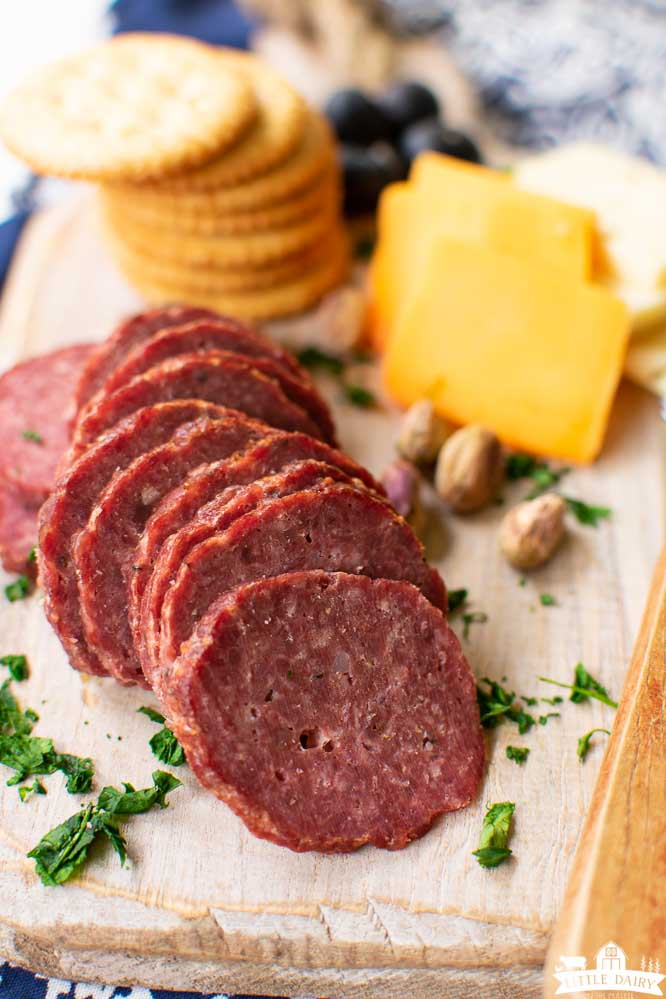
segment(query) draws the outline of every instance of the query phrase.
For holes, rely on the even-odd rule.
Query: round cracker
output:
[[[307,310],[329,291],[343,283],[349,271],[349,251],[346,238],[341,235],[338,246],[329,253],[320,265],[285,283],[268,288],[254,291],[231,293],[192,292],[189,297],[192,304],[206,306],[246,321],[261,321],[281,318]],[[163,282],[149,281],[139,275],[134,275],[129,279],[148,302],[157,304],[178,300],[180,290]]]
[[[144,225],[114,212],[106,205],[102,210],[103,220],[114,236],[135,251],[165,263],[179,264],[189,267],[251,268],[297,255],[324,237],[334,226],[338,213],[329,206],[324,206],[308,218],[298,221],[287,227],[248,234],[228,236],[222,235],[204,236],[169,232]]]
[[[9,148],[38,172],[80,179],[130,181],[160,177],[203,164],[232,143],[251,125],[257,111],[253,89],[246,77],[209,45],[176,36],[138,33],[122,35],[40,69],[9,95],[0,112],[0,132]]]
[[[128,204],[133,203],[139,209],[159,211],[175,215],[182,211],[190,214],[207,216],[255,210],[285,200],[310,186],[324,171],[335,163],[335,149],[331,131],[327,121],[316,112],[307,116],[302,136],[297,146],[289,157],[270,171],[241,184],[212,191],[185,191],[175,194],[171,191],[162,191],[159,186],[150,187],[131,185],[118,186],[117,190],[122,191]]]
[[[284,78],[254,56],[244,53],[227,50],[221,57],[234,69],[246,77],[255,95],[258,110],[254,123],[233,146],[200,168],[172,178],[160,184],[160,191],[173,192],[205,191],[237,184],[265,172],[288,156],[296,147],[303,133],[307,111],[306,103]]]
[[[181,211],[175,214],[156,210],[126,199],[122,191],[106,186],[99,191],[101,200],[114,217],[123,218],[154,229],[205,236],[218,235],[241,235],[286,227],[315,213],[323,206],[328,206],[333,210],[340,208],[341,194],[337,172],[330,169],[312,185],[292,198],[251,211],[230,214],[194,215]]]

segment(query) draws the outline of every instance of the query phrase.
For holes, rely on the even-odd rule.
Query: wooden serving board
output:
[[[585,705],[562,704],[561,716],[521,737],[514,726],[502,725],[489,738],[489,768],[479,799],[468,809],[445,818],[424,838],[397,854],[368,848],[349,856],[298,855],[253,838],[227,808],[199,788],[185,767],[178,772],[186,785],[174,793],[167,811],[136,817],[127,826],[132,863],[122,869],[111,851],[100,851],[76,882],[52,890],[39,884],[24,853],[50,828],[77,810],[80,799],[67,795],[59,775],[47,778],[48,794],[20,804],[16,789],[0,786],[0,955],[41,972],[81,980],[202,990],[366,997],[538,997],[546,948],[604,747],[596,743],[583,765],[576,759],[577,738],[589,728],[612,723],[612,710],[592,701]],[[468,587],[473,608],[487,612],[488,623],[473,625],[464,644],[476,674],[501,679],[521,694],[551,696],[558,691],[536,681],[541,673],[569,682],[574,664],[580,660],[618,696],[662,534],[662,484],[657,400],[626,384],[619,394],[604,454],[593,468],[576,470],[567,479],[567,493],[613,507],[613,519],[595,530],[573,524],[562,552],[524,585],[496,552],[500,506],[473,517],[454,518],[432,501],[427,547],[451,587]],[[66,343],[103,337],[117,319],[140,304],[107,258],[86,203],[76,202],[47,211],[30,222],[4,295],[0,325],[1,364]],[[74,673],[45,621],[39,594],[19,604],[0,604],[0,654],[27,652],[33,674],[16,689],[23,706],[34,706],[42,716],[35,733],[51,736],[59,749],[95,758],[98,786],[125,780],[144,787],[157,764],[147,746],[155,727],[135,710],[151,696]],[[398,416],[388,405],[369,413],[339,401],[335,384],[325,382],[346,450],[377,473],[392,456]],[[473,856],[487,802],[515,800],[514,859],[493,871],[482,870]],[[522,768],[505,758],[506,744],[529,745],[530,758]],[[505,487],[507,503],[524,495],[524,483]],[[558,606],[541,607],[539,593],[554,593]]]

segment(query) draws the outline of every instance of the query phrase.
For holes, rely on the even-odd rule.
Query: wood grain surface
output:
[[[49,795],[20,804],[16,789],[0,787],[0,954],[43,972],[88,980],[197,989],[309,995],[451,997],[540,996],[546,949],[603,752],[600,742],[582,765],[576,755],[577,738],[588,729],[613,723],[613,710],[598,703],[565,704],[557,709],[562,714],[520,738],[514,726],[500,726],[488,740],[489,770],[478,800],[468,809],[444,819],[424,838],[398,854],[369,849],[344,857],[294,854],[253,838],[227,809],[199,787],[183,767],[184,788],[173,793],[168,810],[134,818],[127,826],[131,864],[121,869],[114,854],[97,853],[76,883],[50,890],[40,886],[24,853],[52,826],[77,810],[80,798],[67,795],[58,775],[47,779]],[[488,622],[472,626],[465,647],[476,675],[501,679],[520,694],[550,696],[558,692],[538,682],[540,673],[570,682],[574,664],[581,659],[615,696],[619,694],[662,535],[662,488],[659,463],[660,431],[656,401],[635,387],[622,387],[602,457],[593,468],[574,470],[566,480],[566,493],[613,507],[613,519],[594,530],[572,523],[565,546],[551,565],[530,576],[525,586],[496,553],[501,506],[467,519],[453,518],[431,497],[427,549],[451,588],[468,587],[473,609],[487,612]],[[102,338],[117,319],[140,304],[108,260],[86,204],[76,201],[48,211],[30,223],[5,292],[0,319],[0,364],[65,343]],[[157,764],[146,745],[155,728],[136,708],[151,701],[149,695],[75,674],[46,624],[39,594],[19,604],[0,606],[0,653],[27,652],[32,677],[16,689],[22,704],[35,706],[42,717],[35,734],[51,735],[59,749],[95,758],[98,787],[124,779],[142,787]],[[388,404],[367,413],[340,401],[335,382],[321,382],[333,404],[343,447],[377,473],[392,456],[398,416]],[[515,800],[514,859],[493,871],[482,870],[473,856],[487,802]],[[530,746],[530,759],[520,768],[504,756],[506,744]],[[521,499],[527,487],[519,483],[504,488],[506,503]],[[558,606],[541,607],[541,592],[553,593]],[[293,326],[302,340],[308,324]]]

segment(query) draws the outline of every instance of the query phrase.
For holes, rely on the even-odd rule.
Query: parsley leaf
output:
[[[508,691],[500,684],[487,678],[482,678],[477,686],[477,698],[479,705],[482,725],[487,728],[494,728],[505,718],[518,726],[519,733],[523,735],[536,724],[535,718],[524,710],[515,700],[516,696],[513,691]],[[485,685],[488,689],[482,689],[481,684]]]
[[[571,690],[570,700],[575,703],[581,703],[589,698],[595,699],[614,708],[618,707],[617,702],[611,699],[604,687],[590,675],[581,662],[575,666],[574,683],[570,684],[541,676],[537,677],[541,681]]]
[[[28,678],[29,672],[26,655],[6,655],[0,658],[0,665],[7,667],[9,671],[11,678],[17,682],[21,682]]]
[[[474,623],[486,623],[488,619],[488,615],[484,612],[478,611],[462,614],[463,628],[463,638],[468,640],[469,636],[470,626]]]
[[[363,260],[368,260],[372,256],[375,245],[375,240],[370,236],[362,236],[356,243],[354,249],[354,253],[357,258]]]
[[[515,803],[509,802],[494,803],[487,811],[484,817],[479,843],[479,848],[473,852],[481,866],[485,868],[494,868],[506,860],[513,852],[507,847],[513,813],[515,809]]]
[[[583,761],[589,749],[592,736],[596,733],[604,733],[610,736],[610,730],[603,728],[594,728],[579,738],[577,746],[577,754],[580,760]]]
[[[184,752],[176,737],[170,728],[164,724],[165,720],[164,716],[150,707],[144,706],[137,710],[144,714],[152,721],[164,727],[149,740],[149,745],[156,758],[167,765],[174,766],[180,766],[186,762]]]
[[[297,353],[297,359],[301,365],[309,369],[319,369],[326,370],[332,374],[338,376],[343,373],[345,366],[344,361],[339,357],[325,352],[314,346],[308,346]]]
[[[34,545],[28,554],[27,561],[29,563],[35,563],[37,559],[37,549]]]
[[[458,609],[466,602],[468,595],[468,590],[463,588],[459,589],[448,591],[448,611],[451,613]]]
[[[582,501],[571,497],[566,496],[564,498],[568,508],[575,516],[580,523],[587,526],[598,527],[599,520],[609,518],[612,512],[610,508],[606,507],[589,505]]]
[[[536,459],[531,455],[519,452],[511,453],[507,456],[505,469],[507,479],[514,481],[529,476],[536,465]]]
[[[517,747],[510,745],[506,747],[506,757],[521,766],[526,760],[529,754],[530,749],[526,747]]]
[[[4,591],[7,598],[11,603],[25,598],[29,594],[31,587],[31,582],[28,576],[21,574],[14,581],[6,586]]]
[[[560,712],[551,712],[546,714],[539,716],[538,721],[539,725],[544,726],[547,724],[549,719],[555,717],[560,717]]]
[[[344,383],[342,387],[346,400],[356,406],[363,408],[370,408],[376,406],[377,400],[374,393],[362,386],[350,383]]]
[[[23,803],[30,794],[45,795],[48,793],[36,777],[31,786],[24,785],[18,788],[19,795],[22,803]]]
[[[149,706],[141,706],[137,711],[147,716],[152,721],[158,724],[165,724],[165,716]]]
[[[508,456],[505,468],[508,480],[516,481],[523,478],[531,478],[535,484],[531,491],[527,494],[527,499],[533,499],[554,486],[570,471],[570,467],[564,467],[558,470],[554,470],[546,463],[530,455],[522,453],[513,453]]]
[[[148,811],[155,805],[163,808],[167,806],[166,795],[182,784],[176,777],[163,771],[154,771],[153,776],[153,787],[137,791],[128,783],[124,783],[124,792],[112,787],[104,787],[96,804],[89,803],[78,812],[48,832],[27,855],[35,861],[35,869],[44,884],[51,886],[62,884],[74,875],[87,858],[92,844],[101,837],[107,837],[123,864],[127,855],[127,843],[120,830],[119,818]]]
[[[39,444],[43,444],[43,437],[36,431],[30,429],[26,429],[22,431],[22,435],[23,439]]]
[[[541,605],[545,607],[550,606],[556,606],[557,604],[555,597],[551,594],[547,593],[541,593],[540,596],[540,601]]]

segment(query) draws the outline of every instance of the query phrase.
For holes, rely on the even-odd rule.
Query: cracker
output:
[[[330,128],[323,116],[313,112],[307,116],[301,139],[291,155],[272,170],[244,183],[211,191],[184,191],[177,194],[154,187],[127,185],[118,186],[117,190],[122,191],[128,205],[132,202],[139,209],[151,210],[176,214],[181,211],[197,215],[223,214],[255,210],[287,199],[308,187],[328,168],[335,162],[335,149]]]
[[[123,193],[113,188],[107,187],[100,191],[101,200],[114,217],[127,219],[154,229],[208,236],[213,235],[236,235],[253,233],[288,226],[313,214],[324,205],[332,210],[339,209],[341,198],[340,185],[336,170],[329,169],[313,185],[289,199],[251,211],[227,214],[196,215],[181,211],[175,213],[159,211],[150,207],[141,206],[133,200],[128,202]]]
[[[239,141],[204,166],[166,181],[159,186],[163,192],[202,191],[234,185],[267,171],[290,154],[298,144],[304,130],[307,106],[305,102],[285,80],[267,65],[249,54],[227,50],[221,56],[230,67],[239,72],[247,79],[255,95],[258,111],[254,124],[243,134]]]
[[[258,108],[249,80],[214,49],[194,40],[168,35],[138,33],[122,35],[76,55],[55,62],[37,71],[8,97],[0,112],[0,132],[9,148],[36,171],[79,179],[131,181],[160,177],[200,165],[234,143],[252,123]]]
[[[324,294],[343,283],[349,272],[349,254],[346,238],[339,229],[340,238],[338,243],[318,266],[285,283],[261,290],[231,293],[192,292],[189,297],[192,304],[208,307],[247,321],[257,321],[280,318],[304,311],[314,305]],[[182,292],[179,288],[164,282],[149,281],[139,274],[132,274],[130,280],[149,303],[160,304],[177,300]]]
[[[284,228],[233,236],[202,236],[168,232],[143,225],[118,214],[106,206],[102,212],[103,220],[114,236],[135,251],[165,263],[171,262],[191,267],[218,267],[231,269],[259,266],[298,254],[325,236],[334,226],[338,213],[325,206],[306,219]]]

